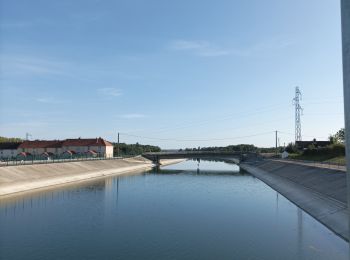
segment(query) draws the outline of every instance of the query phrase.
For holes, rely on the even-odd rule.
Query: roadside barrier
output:
[[[106,160],[119,160],[129,158],[135,156],[111,157],[107,157],[99,156],[95,157],[79,156],[68,158],[61,158],[57,156],[52,156],[54,157],[49,157],[46,159],[32,157],[23,159],[16,158],[12,158],[4,159],[0,161],[0,167],[13,166],[25,165],[42,164],[60,163],[69,162],[89,161]]]

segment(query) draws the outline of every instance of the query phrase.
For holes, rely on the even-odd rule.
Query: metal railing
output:
[[[2,159],[0,162],[0,167],[13,166],[25,165],[42,164],[62,163],[67,162],[91,161],[104,160],[112,160],[123,159],[132,157],[133,156],[113,157],[97,156],[95,157],[79,155],[77,156],[73,156],[69,158],[56,156],[50,157],[46,159],[38,157],[38,158],[34,157],[24,158],[12,158]]]

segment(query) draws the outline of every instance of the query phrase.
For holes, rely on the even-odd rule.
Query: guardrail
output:
[[[124,156],[120,157],[86,157],[66,158],[50,158],[46,160],[42,159],[31,159],[27,160],[13,159],[9,159],[0,161],[0,167],[13,166],[25,165],[42,164],[60,163],[69,162],[89,161],[108,160],[117,160],[129,158],[135,156]]]

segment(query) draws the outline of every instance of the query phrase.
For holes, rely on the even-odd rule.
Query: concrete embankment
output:
[[[287,163],[282,161],[265,160],[257,162],[245,162],[240,164],[240,167],[261,180],[315,218],[326,226],[331,230],[349,242],[348,212],[347,207],[347,197],[346,176],[345,172],[332,169],[326,169],[297,164]]]
[[[46,189],[51,187],[60,186],[72,183],[90,180],[103,177],[141,171],[140,172],[152,169],[154,166],[152,162],[141,157],[133,157],[135,158],[122,159],[106,160],[84,161],[46,164],[0,167],[0,198],[18,194],[24,192],[35,191],[39,189]],[[184,160],[167,160],[161,162],[163,166],[179,162]]]

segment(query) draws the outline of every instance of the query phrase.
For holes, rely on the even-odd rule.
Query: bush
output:
[[[337,143],[339,144],[334,144],[330,146],[331,149],[334,155],[335,154],[337,156],[341,156],[345,155],[345,145],[343,144]]]
[[[345,154],[345,146],[342,144],[333,144],[331,145],[326,147],[316,148],[313,146],[312,145],[307,149],[303,151],[303,155],[308,156],[319,156],[333,158],[331,157],[344,156]]]
[[[293,153],[298,153],[298,150],[295,144],[291,143],[289,143],[286,148],[285,150],[289,153],[291,154],[291,153],[295,154]]]

